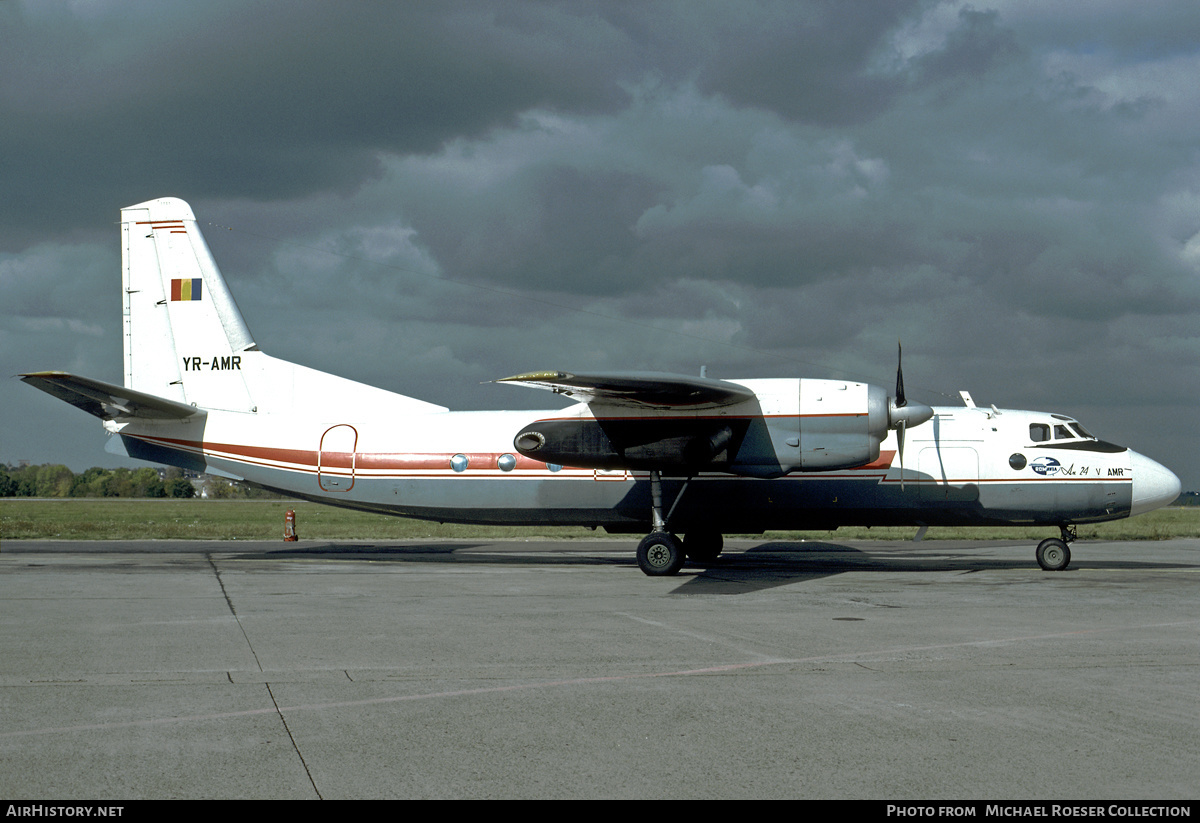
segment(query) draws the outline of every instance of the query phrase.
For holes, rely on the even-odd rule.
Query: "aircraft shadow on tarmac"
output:
[[[710,564],[688,563],[678,578],[673,594],[744,594],[849,572],[949,572],[970,573],[993,570],[1036,571],[1036,566],[1024,543],[1012,544],[1012,557],[995,557],[958,545],[936,548],[929,544],[919,548],[858,548],[838,543],[769,541],[743,549],[732,549]],[[600,550],[586,543],[556,544],[553,551],[539,551],[538,544],[481,542],[446,543],[439,542],[394,544],[324,543],[265,551],[239,553],[239,560],[301,560],[362,561],[376,563],[444,563],[537,566],[614,566],[636,568],[633,552]],[[1187,564],[1083,558],[1063,572],[1037,572],[1050,576],[1070,575],[1081,569],[1109,571],[1160,570],[1200,567]],[[978,548],[996,549],[995,544],[981,544]]]

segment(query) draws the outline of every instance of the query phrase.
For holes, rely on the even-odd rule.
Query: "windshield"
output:
[[[1073,422],[1069,425],[1076,431],[1080,437],[1087,439],[1097,439],[1089,432],[1080,424],[1076,422]]]
[[[1029,441],[1038,443],[1050,441],[1087,439],[1092,440],[1097,439],[1077,421],[1055,415],[1057,419],[1064,422],[1038,422],[1029,424]]]

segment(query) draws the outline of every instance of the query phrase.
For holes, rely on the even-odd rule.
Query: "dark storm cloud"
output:
[[[998,24],[999,15],[995,11],[979,12],[966,8],[960,14],[960,25],[950,33],[943,48],[917,61],[918,76],[921,82],[936,82],[950,78],[961,80],[980,77],[1006,63],[1017,59],[1021,52],[1013,31]]]
[[[573,111],[605,110],[619,104],[623,96],[613,81],[626,61],[627,44],[597,18],[518,4],[428,3],[212,3],[194,4],[127,3],[86,7],[6,3],[0,6],[0,49],[6,65],[0,76],[0,192],[5,202],[26,204],[22,211],[10,210],[5,227],[20,242],[48,230],[59,233],[97,210],[177,189],[195,197],[291,198],[330,188],[348,192],[377,171],[379,152],[430,152],[451,137],[474,136],[511,121],[517,112],[536,105]]]
[[[900,86],[899,79],[874,71],[873,61],[886,46],[886,38],[897,23],[920,7],[916,0],[866,4],[822,0],[802,3],[727,4],[731,10],[712,46],[712,52],[698,73],[698,86],[706,92],[720,94],[736,105],[757,106],[777,112],[792,120],[826,126],[848,125],[864,121],[883,109]]]
[[[407,210],[423,242],[427,244],[448,275],[550,291],[566,290],[581,293],[609,293],[621,283],[630,286],[628,264],[637,244],[631,228],[642,213],[658,199],[655,182],[642,176],[614,171],[590,171],[552,164],[534,167],[505,181],[496,197],[458,199],[434,195],[412,202]]]

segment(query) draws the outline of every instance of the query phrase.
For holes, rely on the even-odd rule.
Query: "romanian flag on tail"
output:
[[[202,292],[202,279],[198,278],[190,279],[172,279],[171,284],[171,301],[196,301],[201,300]]]

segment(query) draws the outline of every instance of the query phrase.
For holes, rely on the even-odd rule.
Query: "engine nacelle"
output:
[[[522,455],[544,462],[578,467],[608,470],[633,469],[685,472],[726,470],[750,421],[746,419],[700,419],[666,415],[655,418],[597,418],[585,417],[537,421],[524,429],[514,439],[514,446]]]
[[[889,400],[886,390],[878,386],[846,381],[801,379],[785,382],[785,386],[770,386],[771,392],[760,392],[763,415],[750,425],[735,459],[729,469],[731,473],[762,477],[775,477],[797,471],[827,471],[857,467],[877,460],[889,427]]]
[[[513,441],[520,454],[540,461],[585,468],[655,470],[678,473],[717,471],[756,477],[775,477],[797,471],[828,471],[862,466],[877,460],[889,429],[920,424],[932,416],[932,408],[895,399],[879,386],[847,381],[807,379],[772,379],[739,382],[754,391],[754,399],[728,406],[689,412],[663,410],[646,415],[595,403],[575,416],[538,421],[523,429]]]

